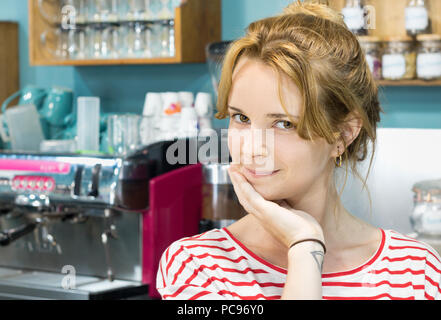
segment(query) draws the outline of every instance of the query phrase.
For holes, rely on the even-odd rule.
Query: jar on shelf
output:
[[[407,34],[410,36],[415,36],[419,34],[431,33],[431,24],[429,10],[428,5],[428,1],[422,0],[408,0],[407,5],[405,11],[405,23]]]
[[[359,36],[358,39],[361,46],[365,53],[366,60],[369,67],[375,80],[380,80],[382,77],[382,43],[380,38],[373,36]]]
[[[365,25],[364,4],[364,0],[346,0],[344,8],[342,10],[343,17],[346,24],[349,30],[351,30],[354,34],[359,35],[367,35],[367,29]]]
[[[399,36],[397,37],[389,37],[385,39],[385,44],[384,53],[382,57],[382,75],[385,80],[405,80],[414,79],[416,76],[416,51],[414,42],[412,38],[408,36]]]
[[[418,35],[417,38],[418,42],[417,61],[417,75],[419,79],[428,80],[432,80],[441,79],[441,35],[435,34],[426,34],[422,35]]]
[[[441,236],[441,179],[439,180],[434,180],[422,181],[415,184],[412,189],[414,193],[414,208],[411,214],[410,219],[411,224],[415,232],[416,232],[420,235],[430,237],[437,237]]]

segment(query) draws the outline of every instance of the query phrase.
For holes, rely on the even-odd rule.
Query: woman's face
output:
[[[313,193],[328,187],[328,177],[333,168],[336,148],[328,144],[323,138],[312,141],[304,140],[298,136],[296,129],[296,123],[292,123],[286,115],[279,98],[278,87],[278,76],[271,67],[267,66],[258,60],[242,57],[238,63],[233,76],[233,83],[229,98],[229,148],[233,163],[239,164],[239,170],[265,199],[274,201],[285,199],[290,199],[297,201]],[[300,114],[302,105],[302,97],[298,87],[283,74],[282,79],[282,94],[287,111],[297,120]]]

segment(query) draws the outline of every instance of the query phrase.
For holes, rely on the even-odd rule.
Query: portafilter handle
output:
[[[34,221],[34,222],[27,224],[14,228],[4,231],[0,232],[0,245],[2,246],[6,246],[17,239],[31,232],[37,227],[40,222],[38,221]]]
[[[13,208],[11,207],[0,207],[0,216],[6,215],[13,211]]]
[[[107,268],[107,278],[111,283],[114,279],[114,275],[111,260],[109,241],[110,238],[114,239],[118,239],[118,236],[116,232],[116,227],[112,224],[109,229],[103,232],[101,236],[101,240],[104,247],[106,260]]]

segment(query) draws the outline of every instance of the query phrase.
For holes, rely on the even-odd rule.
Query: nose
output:
[[[263,161],[268,155],[264,137],[262,136],[264,135],[263,130],[259,129],[249,129],[242,145],[242,159],[245,164],[253,164],[256,162]]]
[[[262,129],[250,128],[252,129],[237,130],[230,134],[230,149],[233,161],[239,160],[241,164],[254,166],[257,165],[265,165],[272,156],[271,156],[273,148],[274,138],[273,134],[266,129]]]

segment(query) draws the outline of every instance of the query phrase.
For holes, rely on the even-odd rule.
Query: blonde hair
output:
[[[324,4],[308,1],[296,1],[285,8],[282,14],[253,22],[249,25],[245,36],[233,42],[230,46],[224,60],[219,90],[216,119],[225,119],[228,115],[228,99],[232,84],[232,76],[240,57],[254,58],[273,68],[278,75],[285,74],[298,86],[303,97],[303,105],[297,125],[297,133],[302,139],[313,140],[313,136],[323,138],[330,144],[334,144],[340,138],[349,114],[354,115],[361,119],[362,125],[359,135],[345,150],[343,157],[346,170],[345,180],[340,197],[346,184],[349,165],[354,174],[362,181],[363,186],[367,188],[366,183],[371,167],[375,151],[376,133],[377,124],[380,120],[380,112],[384,112],[379,103],[378,88],[369,69],[365,56],[355,35],[347,28],[341,15]],[[367,158],[369,141],[373,142],[373,150],[367,175],[364,181],[356,169],[357,163]],[[279,80],[279,95],[284,111],[288,114],[283,102]],[[371,198],[367,189],[370,203]]]

